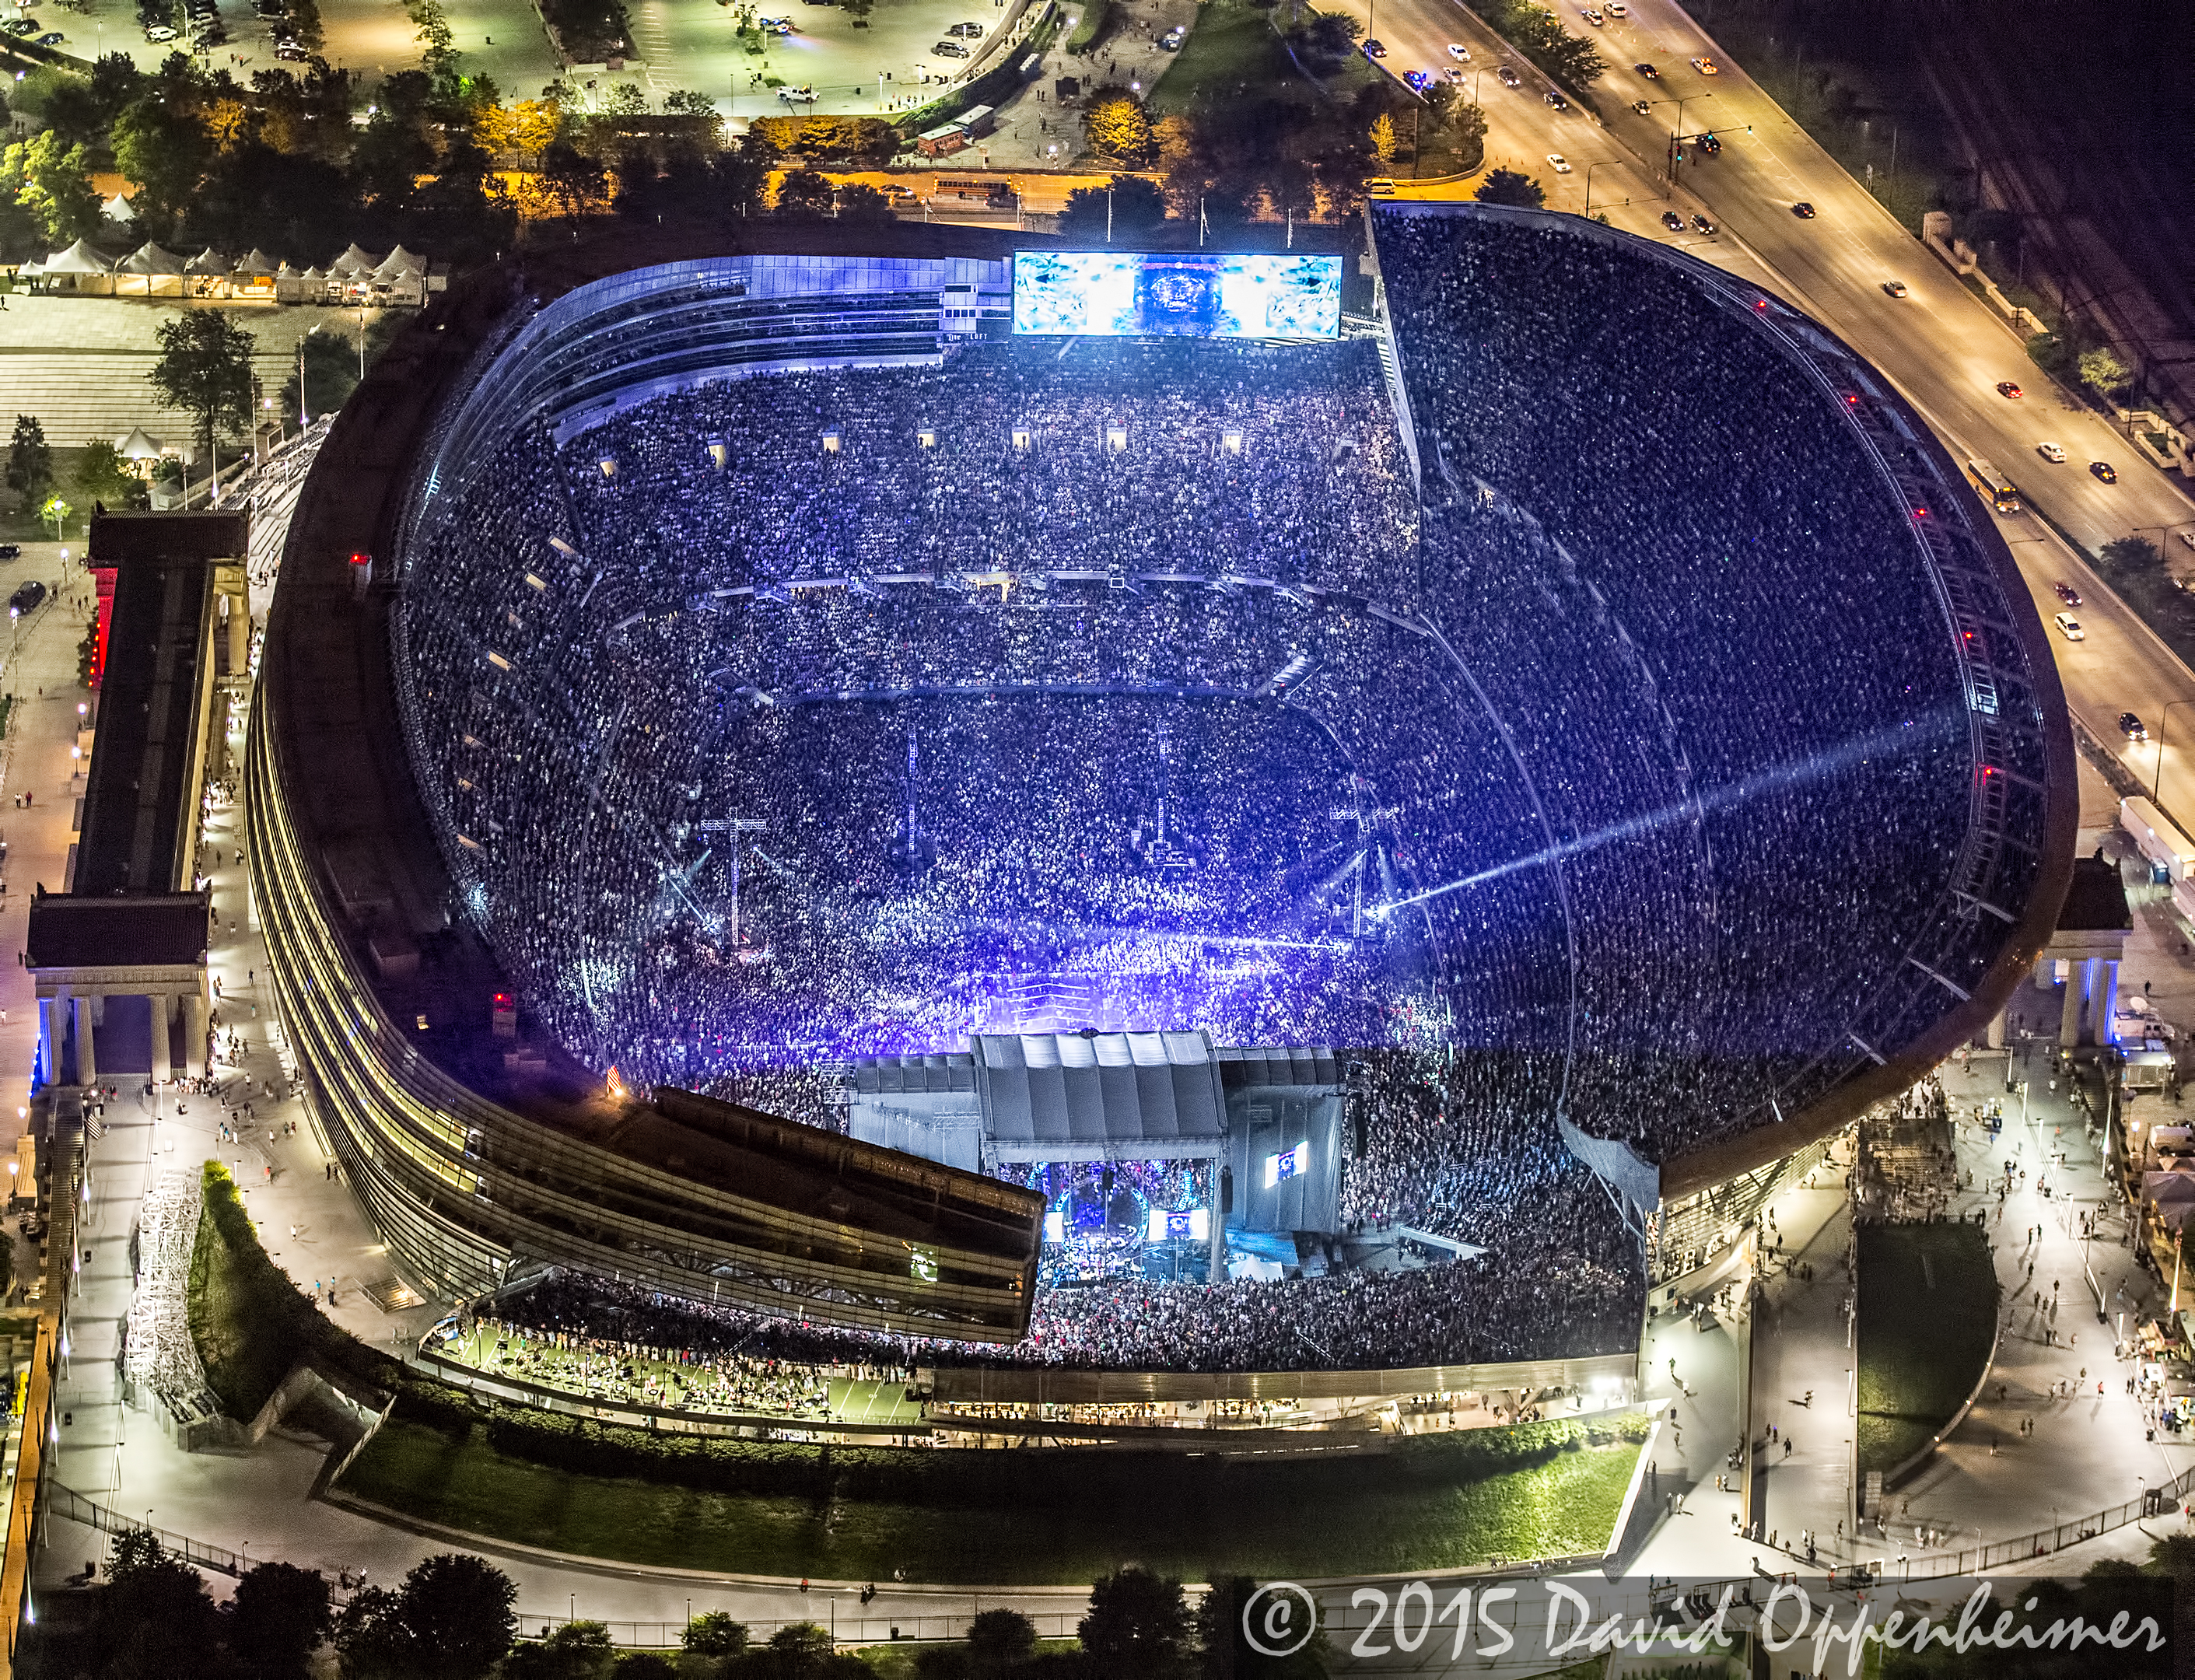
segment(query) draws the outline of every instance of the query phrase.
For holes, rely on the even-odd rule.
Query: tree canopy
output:
[[[1492,204],[1534,209],[1545,207],[1545,193],[1536,180],[1504,167],[1488,171],[1476,195],[1478,201]]]
[[[217,434],[240,432],[251,423],[253,395],[251,359],[256,340],[225,312],[216,309],[189,310],[163,323],[155,333],[159,352],[148,377],[159,404],[190,414],[201,443],[210,452]]]

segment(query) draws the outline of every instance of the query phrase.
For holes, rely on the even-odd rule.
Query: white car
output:
[[[2079,622],[2069,613],[2060,613],[2054,615],[2053,623],[2067,641],[2077,642],[2085,641],[2085,632]]]
[[[1596,8],[1588,7],[1580,9],[1581,14],[1589,22],[1597,26],[1604,26],[1605,18],[1603,13]]]
[[[1622,19],[1628,17],[1628,8],[1618,0],[1608,0],[1602,9],[1609,17]]]
[[[2038,454],[2047,460],[2054,463],[2064,463],[2067,458],[2066,452],[2061,446],[2054,442],[2044,441],[2037,446]]]
[[[1547,154],[1548,164],[1557,174],[1566,174],[1573,172],[1573,167],[1563,155],[1557,153]]]
[[[1450,58],[1460,62],[1468,62],[1471,55],[1466,47],[1460,43],[1451,43],[1447,45],[1446,50]]]
[[[158,44],[171,42],[177,38],[177,32],[173,27],[164,25],[156,25],[146,30],[145,37],[148,43]]]
[[[1466,80],[1465,72],[1458,66],[1451,65],[1446,67],[1444,73],[1445,78],[1449,83],[1460,85]]]

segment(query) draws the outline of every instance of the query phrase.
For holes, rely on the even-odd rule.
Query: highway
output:
[[[1471,49],[1489,123],[1488,164],[1522,168],[1542,181],[1551,208],[1582,211],[1587,164],[1611,160],[1593,174],[1593,204],[1620,227],[1675,244],[1742,278],[1769,286],[1824,323],[1888,375],[1960,461],[1985,457],[2008,472],[2028,502],[2089,550],[2140,530],[2163,547],[2174,570],[2195,578],[2195,551],[2177,533],[2195,534],[2195,509],[2180,480],[2153,469],[2102,417],[2067,400],[2027,357],[2019,337],[1753,83],[1684,10],[1666,0],[1630,0],[1628,17],[1595,29],[1566,5],[1565,26],[1593,37],[1611,68],[1593,90],[1607,126],[1581,111],[1558,113],[1542,101],[1549,83],[1452,0],[1340,0],[1390,48],[1384,66],[1395,73],[1444,65],[1450,40]],[[2168,704],[2195,700],[2195,677],[2032,512],[1999,521],[2046,621],[2061,607],[2052,585],[2066,580],[2082,595],[2083,642],[2053,636],[2069,699],[2077,716],[2109,745],[2120,745],[2115,719],[2132,711],[2157,734]],[[1628,107],[1633,100],[1684,101],[1684,133],[1717,129],[1720,154],[1686,161],[1672,204],[1687,216],[1700,209],[1720,230],[1716,238],[1662,232],[1662,170],[1678,106],[1664,102],[1641,117]],[[2163,804],[2195,822],[2195,703],[2173,712],[2163,751]],[[2120,757],[2146,783],[2158,774],[2155,743],[2124,749]],[[1513,91],[1499,85],[1493,65],[1516,64],[1525,85]],[[2106,485],[2086,470],[2091,460],[2111,463],[2119,479]],[[2043,440],[2061,445],[2068,460],[2052,465],[2037,452]],[[1564,154],[1576,172],[1558,176],[1545,163],[1547,152]],[[1650,83],[1631,67],[1639,60],[1656,65],[1661,77]],[[2016,401],[1996,394],[2000,380],[2024,388]],[[1692,69],[1695,56],[1719,64],[1711,78]],[[1812,221],[1793,214],[1799,200],[1816,207]],[[1902,299],[1882,290],[1893,279],[1908,288]]]

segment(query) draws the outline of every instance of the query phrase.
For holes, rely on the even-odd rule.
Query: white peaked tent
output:
[[[225,256],[209,248],[195,257],[189,259],[185,267],[186,274],[195,277],[226,277],[231,271],[231,263]]]
[[[413,256],[399,245],[374,268],[373,278],[377,283],[389,284],[402,275],[424,275],[426,264],[422,260]]]
[[[377,265],[377,260],[354,243],[329,265],[328,274],[331,279],[347,282],[371,275]]]
[[[279,266],[256,247],[237,262],[233,272],[239,278],[271,278],[276,274]]]
[[[186,273],[184,259],[149,241],[116,263],[115,271],[119,273],[147,276],[181,276]]]
[[[80,239],[64,250],[55,253],[45,261],[43,272],[49,275],[59,274],[87,275],[109,273],[115,265]]]
[[[168,295],[180,294],[186,267],[181,258],[150,241],[118,262],[115,267],[116,276],[132,278],[142,281],[141,294],[148,297],[158,292]]]
[[[118,193],[101,203],[102,215],[117,223],[127,225],[135,220],[135,213],[127,198]]]
[[[164,453],[161,442],[140,427],[134,429],[124,436],[115,440],[114,446],[118,453],[129,462],[156,461]]]

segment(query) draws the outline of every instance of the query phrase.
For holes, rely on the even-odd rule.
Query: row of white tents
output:
[[[66,249],[21,264],[17,277],[49,291],[72,291],[86,295],[268,298],[285,302],[422,303],[427,291],[441,290],[444,275],[400,245],[377,257],[354,244],[325,268],[315,266],[300,271],[256,250],[237,260],[210,249],[187,258],[149,241],[122,259],[111,259],[80,239]]]

